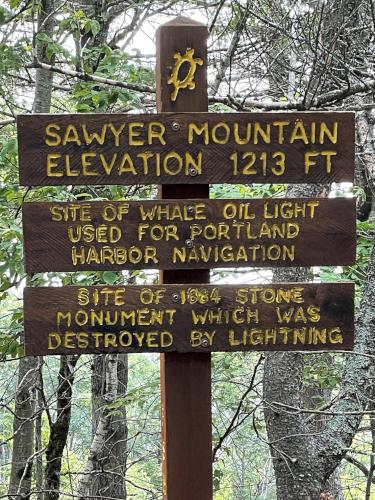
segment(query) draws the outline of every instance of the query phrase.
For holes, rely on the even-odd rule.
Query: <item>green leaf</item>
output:
[[[96,36],[100,31],[100,25],[98,21],[89,19],[89,20],[86,21],[84,27],[86,35],[87,33],[91,32],[93,36]]]
[[[45,33],[38,33],[36,39],[40,42],[49,43],[53,43],[53,40]]]
[[[20,4],[22,0],[10,0],[10,7],[13,9],[17,8]]]
[[[6,20],[10,18],[12,14],[9,10],[2,6],[0,8],[0,24],[6,23],[5,22]]]
[[[15,154],[17,151],[17,140],[13,138],[9,140],[1,143],[1,149],[2,153],[13,154]]]
[[[116,274],[114,272],[110,271],[106,271],[104,272],[103,273],[103,278],[104,282],[110,285],[113,285],[115,282],[117,278]]]

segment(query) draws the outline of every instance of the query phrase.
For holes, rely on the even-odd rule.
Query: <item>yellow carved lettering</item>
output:
[[[97,172],[89,169],[92,165],[91,161],[89,159],[94,158],[98,155],[97,154],[93,152],[86,152],[88,153],[84,153],[81,155],[82,167],[82,175],[89,176],[97,176],[100,174]]]
[[[337,143],[338,129],[338,122],[334,121],[332,125],[332,130],[330,130],[329,126],[324,122],[323,121],[320,125],[319,134],[319,142],[320,144],[324,144],[326,136],[331,143],[335,144]]]
[[[55,131],[60,131],[60,126],[56,124],[52,123],[53,124],[48,124],[45,131],[46,133],[45,143],[49,146],[59,146],[61,143],[61,139],[60,135]]]
[[[58,333],[54,332],[50,332],[48,336],[48,348],[49,350],[53,350],[57,348],[61,345],[61,337]]]
[[[139,138],[141,134],[141,130],[136,130],[145,126],[143,122],[131,122],[133,123],[129,123],[129,145],[132,146],[140,146],[144,145],[144,139],[139,139]]]
[[[230,130],[229,126],[225,123],[223,122],[219,122],[213,126],[211,133],[211,135],[213,143],[218,144],[225,144],[229,141],[230,135]]]
[[[64,173],[60,171],[56,172],[52,171],[59,166],[59,163],[55,161],[63,156],[62,155],[57,153],[50,153],[48,154],[47,155],[47,164],[46,162],[47,176],[50,177],[62,177]]]
[[[319,157],[319,152],[315,151],[310,151],[312,152],[305,152],[304,158],[304,162],[305,174],[309,174],[311,165],[312,166],[314,166],[316,165],[316,161],[313,159],[316,158],[318,155]]]
[[[204,122],[201,126],[195,123],[189,123],[188,126],[188,143],[191,144],[194,142],[195,136],[194,138],[195,135],[199,136],[203,134],[203,138],[204,142],[205,145],[209,144],[209,135],[208,122]]]
[[[78,131],[77,130],[74,124],[70,124],[66,126],[65,132],[62,141],[62,145],[65,145],[64,146],[68,143],[73,142],[80,146],[82,143],[79,137]]]
[[[308,140],[305,128],[303,122],[300,120],[296,120],[295,124],[290,137],[290,142],[292,145],[295,141],[299,140],[303,140],[304,144],[308,144]]]
[[[160,143],[160,144],[165,146],[166,142],[164,138],[165,131],[165,127],[163,123],[159,122],[150,122],[148,125],[148,144],[151,145],[154,143],[154,139]]]
[[[117,130],[115,126],[113,123],[109,123],[108,126],[108,127],[111,131],[112,132],[115,139],[115,146],[118,147],[120,146],[120,142],[119,138],[125,126],[125,124],[121,124]]]

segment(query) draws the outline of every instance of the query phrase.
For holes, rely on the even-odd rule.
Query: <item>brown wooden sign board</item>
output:
[[[26,269],[28,273],[59,271],[140,269],[147,268],[178,269],[218,267],[272,266],[349,265],[355,262],[355,200],[343,198],[329,199],[305,199],[204,200],[132,201],[111,202],[29,203],[23,204],[23,216]]]
[[[146,184],[265,183],[327,183],[353,180],[354,170],[354,113],[342,112],[305,112],[303,113],[167,113],[150,115],[108,114],[44,115],[21,115],[17,118],[19,151],[20,185],[87,185],[122,184],[127,185]]]
[[[351,349],[353,345],[354,315],[354,285],[350,283],[333,283],[317,284],[295,283],[289,284],[255,285],[177,285],[97,287],[54,287],[26,288],[24,293],[25,307],[25,338],[27,355],[45,355],[83,353],[135,352],[177,352],[181,353],[225,351],[314,350],[332,350]]]

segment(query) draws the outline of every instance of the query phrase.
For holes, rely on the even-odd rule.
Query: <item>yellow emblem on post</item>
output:
[[[199,58],[193,58],[195,50],[192,48],[187,48],[185,54],[182,56],[179,52],[175,53],[173,57],[176,61],[171,74],[167,82],[169,84],[174,85],[174,89],[171,95],[171,100],[176,101],[178,94],[179,90],[187,88],[191,90],[195,89],[196,84],[195,83],[194,78],[197,67],[197,65],[203,65],[203,60]],[[179,78],[179,74],[181,67],[185,63],[189,63],[189,70],[186,76],[181,81]]]

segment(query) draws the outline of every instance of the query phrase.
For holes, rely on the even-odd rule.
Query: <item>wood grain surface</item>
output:
[[[161,423],[162,453],[163,500],[190,500],[194,498],[213,500],[211,389],[211,356],[210,352],[176,353],[170,352],[160,354]],[[207,26],[183,16],[180,16],[159,27],[156,33],[156,102],[157,112],[208,112],[207,63],[207,43],[208,31]],[[197,67],[194,77],[195,89],[181,89],[175,101],[171,99],[171,87],[169,81],[176,54],[183,54],[190,48],[194,48],[195,56],[203,60],[203,65]],[[182,184],[159,184],[158,195],[161,199],[174,199],[209,198],[209,184],[188,184],[182,178]],[[210,283],[210,269],[194,269],[184,270],[176,268],[160,270],[158,283]],[[186,73],[186,63],[180,70],[182,79]]]
[[[25,307],[25,338],[27,355],[45,355],[83,353],[123,352],[195,352],[285,350],[320,350],[351,349],[353,344],[354,299],[354,285],[350,283],[329,283],[319,284],[295,283],[291,284],[219,286],[205,284],[110,287],[50,287],[26,288],[24,293]]]
[[[326,183],[344,181],[353,181],[354,165],[354,113],[344,112],[263,113],[170,113],[139,115],[117,114],[35,115],[19,115],[17,119],[19,152],[20,185],[91,185],[117,184],[132,185],[136,184],[275,183]]]
[[[169,200],[133,202],[115,202],[27,203],[23,204],[23,217],[26,269],[28,273],[60,271],[138,269],[146,268],[177,269],[192,269],[214,267],[341,265],[352,265],[355,260],[355,200],[343,198],[329,199],[305,199],[198,200]]]

